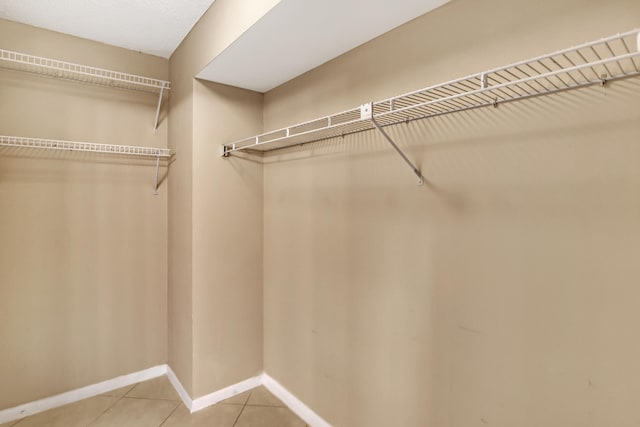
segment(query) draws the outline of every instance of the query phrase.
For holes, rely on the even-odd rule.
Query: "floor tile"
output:
[[[162,376],[151,380],[139,383],[128,392],[125,396],[130,397],[150,399],[158,399],[179,401],[180,397],[175,390],[166,376]]]
[[[238,416],[242,410],[242,406],[234,404],[219,404],[204,409],[192,414],[182,405],[177,409],[173,413],[161,427],[232,427]]]
[[[124,397],[89,426],[92,427],[157,427],[161,425],[181,403],[176,401],[133,398]]]
[[[256,388],[251,390],[250,396],[247,402],[247,405],[252,405],[275,406],[281,407],[285,406],[282,401],[281,401],[263,386],[260,386]]]
[[[305,427],[305,423],[290,410],[288,408],[280,407],[256,406],[245,406],[237,422],[234,427]]]
[[[94,420],[96,419],[117,402],[118,398],[106,396],[98,396],[87,399],[27,417],[19,421],[15,427],[85,427]]]
[[[251,390],[241,393],[228,399],[224,400],[218,403],[226,404],[229,404],[244,405],[249,397],[251,393]]]
[[[101,394],[101,396],[106,396],[121,397],[123,396],[134,387],[137,384],[133,384],[128,386],[120,388]]]

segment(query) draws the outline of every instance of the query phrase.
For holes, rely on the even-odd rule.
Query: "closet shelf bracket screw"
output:
[[[601,81],[600,84],[601,86],[605,86],[607,83],[607,74],[602,74],[600,77]]]

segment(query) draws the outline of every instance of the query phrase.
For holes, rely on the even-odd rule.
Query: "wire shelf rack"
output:
[[[0,135],[0,146],[41,149],[58,150],[75,151],[133,156],[137,156],[157,158],[170,158],[172,154],[170,149],[147,147],[103,144],[84,142],[31,138],[11,136],[4,136]]]
[[[112,155],[133,156],[155,159],[155,177],[153,189],[154,194],[157,195],[159,186],[161,182],[159,172],[161,159],[171,159],[173,155],[170,149],[149,147],[133,146],[115,145],[72,141],[6,136],[0,135],[0,147],[14,147],[30,149],[37,149],[58,150],[95,153]]]
[[[8,68],[70,80],[79,81],[85,83],[153,93],[161,93],[170,89],[170,82],[152,78],[84,65],[78,64],[7,50],[0,49],[0,66]]]
[[[222,145],[221,155],[226,156],[244,150],[269,151],[369,130],[426,118],[518,100],[596,84],[603,84],[611,80],[640,75],[640,28],[626,33],[619,34],[552,53],[432,86],[405,94],[378,101],[345,111]]]

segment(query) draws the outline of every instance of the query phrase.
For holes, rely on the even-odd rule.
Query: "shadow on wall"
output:
[[[572,132],[577,128],[597,128],[601,123],[625,120],[611,105],[635,93],[640,93],[640,82],[637,78],[608,82],[606,87],[594,86],[566,92],[500,104],[495,108],[488,107],[414,121],[384,128],[397,144],[410,153],[417,154],[424,150],[445,149],[472,144],[501,144],[526,139],[526,135],[540,136],[544,133]],[[301,159],[336,155],[353,154],[378,156],[389,151],[389,144],[374,130],[278,149],[264,154],[264,164],[294,161]],[[596,119],[585,122],[584,117],[588,117],[597,112]],[[539,122],[546,123],[542,129]]]
[[[479,168],[483,166],[482,149],[506,147],[510,157],[504,159],[505,164],[511,164],[514,169],[545,167],[545,158],[538,158],[539,163],[532,162],[533,158],[519,158],[529,144],[546,144],[553,139],[556,144],[581,144],[573,136],[579,131],[588,134],[596,132],[602,133],[603,124],[611,128],[629,123],[635,119],[633,105],[626,109],[627,114],[620,114],[620,110],[611,107],[620,102],[626,102],[636,94],[640,94],[640,79],[626,79],[611,82],[605,87],[595,86],[521,101],[499,104],[497,108],[484,108],[456,113],[387,127],[387,132],[422,172],[426,179],[422,189],[449,206],[454,212],[464,209],[464,200],[453,192],[444,189],[439,182],[439,170],[463,175],[469,167]],[[388,167],[396,170],[392,175],[402,179],[408,187],[414,182],[410,170],[377,131],[371,130],[341,137],[284,148],[264,153],[261,158],[265,165],[277,165],[308,160],[307,166],[312,170],[317,165],[338,163],[346,166],[352,162],[363,162],[369,159],[388,159]],[[458,161],[441,164],[447,153],[464,150],[476,156],[465,163]],[[485,165],[489,169],[479,172],[491,175],[491,166]],[[366,173],[378,173],[378,169]]]
[[[148,178],[143,182],[151,184],[155,177],[155,158],[145,159],[135,156],[119,155],[115,156],[106,154],[17,147],[0,147],[0,182],[45,182],[49,183],[81,181],[87,183],[98,183],[131,182],[132,178],[143,175]],[[167,178],[169,167],[176,158],[168,159],[163,158],[160,162],[159,188]],[[56,163],[50,163],[51,160],[56,160]]]
[[[338,425],[551,425],[588,424],[590,413],[599,420],[615,418],[619,408],[628,415],[635,397],[624,393],[630,377],[602,364],[602,360],[624,360],[625,372],[640,372],[638,347],[627,339],[640,319],[629,301],[637,300],[640,271],[634,256],[640,251],[637,215],[640,210],[638,156],[638,78],[559,94],[387,128],[410,158],[418,163],[430,185],[416,187],[411,172],[377,133],[367,132],[265,154],[264,256],[266,369]],[[587,387],[594,375],[619,389]]]

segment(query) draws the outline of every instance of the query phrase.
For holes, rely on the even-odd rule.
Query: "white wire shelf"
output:
[[[595,84],[603,84],[611,80],[640,75],[640,29],[631,31],[498,68],[493,69],[376,102],[331,115],[222,145],[222,156],[228,156],[236,152],[246,150],[269,151],[374,129],[381,127],[483,107],[582,87]]]
[[[37,149],[58,150],[95,153],[103,154],[129,156],[135,156],[155,159],[155,167],[154,194],[158,195],[158,188],[161,181],[159,173],[161,159],[170,159],[173,155],[170,149],[149,147],[115,145],[84,142],[57,140],[8,136],[0,135],[0,147],[14,147],[30,149]]]
[[[0,49],[0,67],[84,83],[115,88],[153,93],[158,95],[158,100],[154,123],[154,130],[157,130],[160,116],[160,112],[163,98],[170,88],[170,82],[163,80],[105,69],[47,58],[8,50]]]
[[[162,148],[103,144],[84,142],[69,141],[8,136],[4,136],[0,135],[0,146],[9,147],[56,150],[75,151],[132,156],[137,156],[157,158],[170,158],[172,154],[170,149]]]
[[[147,92],[158,93],[170,90],[170,82],[162,80],[131,74],[84,65],[67,62],[23,53],[0,49],[0,66],[13,69],[65,79],[79,81],[85,83]]]

